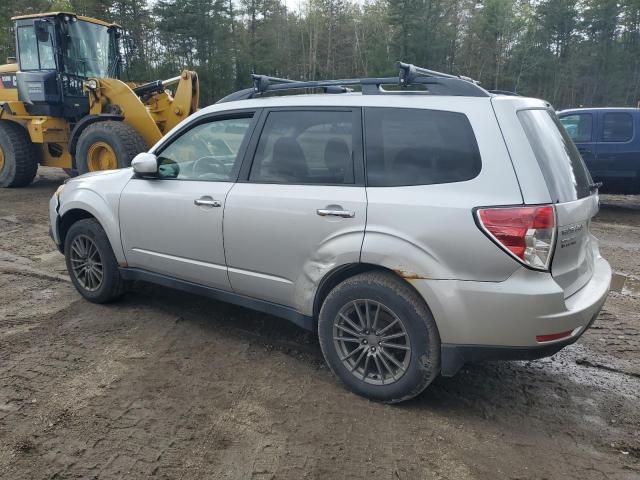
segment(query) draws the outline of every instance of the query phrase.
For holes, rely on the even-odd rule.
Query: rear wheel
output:
[[[120,275],[117,262],[112,250],[107,236],[100,224],[95,219],[82,219],[72,225],[66,235],[64,249],[67,270],[75,287],[82,296],[93,303],[104,303],[117,299],[125,290],[125,285]]]
[[[0,121],[0,187],[20,187],[28,185],[32,182],[36,174],[38,166],[37,157],[34,147],[26,130],[20,125],[10,121]]]
[[[318,323],[319,339],[325,359],[333,372],[354,392],[371,399],[394,404],[412,398],[424,390],[439,373],[440,363],[440,343],[438,331],[430,311],[420,296],[406,283],[387,272],[369,272],[349,278],[332,290],[324,302],[320,312]]]
[[[145,142],[135,129],[125,123],[114,121],[105,121],[90,125],[81,133],[76,149],[76,168],[80,174],[95,171],[108,170],[129,167],[134,156],[147,149]]]

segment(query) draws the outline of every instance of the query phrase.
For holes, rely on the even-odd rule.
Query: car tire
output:
[[[134,157],[138,154],[147,150],[147,146],[138,132],[130,126],[119,121],[102,121],[88,126],[81,134],[77,142],[75,162],[78,174],[84,174],[89,172],[129,167]]]
[[[38,166],[36,151],[27,131],[20,125],[14,122],[5,120],[0,120],[0,187],[23,187],[29,185],[33,180],[37,172]]]
[[[94,219],[83,219],[74,223],[69,229],[65,237],[64,247],[65,259],[68,272],[75,287],[84,298],[94,303],[107,303],[120,297],[125,292],[125,283],[120,275],[117,261],[110,245],[109,239],[101,225]]]
[[[331,370],[354,392],[369,399],[389,403],[398,403],[414,397],[422,392],[440,372],[440,338],[433,316],[424,301],[410,285],[389,272],[378,271],[359,274],[344,281],[335,287],[324,300],[318,319],[319,340],[324,357]]]

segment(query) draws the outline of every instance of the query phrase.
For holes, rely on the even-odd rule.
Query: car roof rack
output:
[[[406,94],[422,94],[460,96],[479,97],[487,97],[491,94],[481,87],[478,82],[468,77],[452,75],[423,68],[398,61],[399,73],[398,77],[383,77],[348,79],[307,81],[299,81],[263,75],[252,74],[254,87],[235,92],[221,99],[217,103],[223,103],[260,97],[268,93],[283,92],[298,90],[320,89],[327,93],[345,93],[352,92],[354,87],[360,87],[363,95]],[[407,90],[408,86],[422,85],[427,87],[427,91],[417,90]],[[399,86],[400,90],[385,90],[383,86]]]

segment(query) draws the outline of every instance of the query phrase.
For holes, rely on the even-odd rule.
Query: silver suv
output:
[[[189,117],[152,148],[133,159],[132,168],[84,175],[65,183],[50,200],[52,237],[64,254],[71,279],[83,297],[98,304],[116,299],[131,280],[142,280],[200,294],[273,314],[318,333],[321,349],[330,368],[354,393],[385,402],[399,402],[419,394],[438,375],[453,376],[465,362],[487,359],[532,359],[550,355],[577,340],[598,315],[609,289],[611,270],[589,228],[598,207],[597,189],[575,147],[549,105],[541,100],[489,93],[471,81],[403,65],[399,77],[319,82],[291,82],[256,75],[254,88],[236,93]],[[268,95],[303,89],[325,92],[297,95]]]

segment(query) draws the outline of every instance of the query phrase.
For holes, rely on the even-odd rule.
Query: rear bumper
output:
[[[442,344],[442,365],[443,375],[452,374],[465,362],[490,359],[533,359],[552,355],[565,346],[576,341],[592,323],[600,311],[608,294],[611,278],[611,269],[607,261],[598,256],[595,261],[593,274],[589,282],[568,298],[564,298],[564,292],[550,274],[522,268],[504,282],[443,281],[417,280],[412,282],[428,303],[438,326]],[[538,343],[536,336],[571,331],[570,335],[559,340]]]
[[[580,328],[577,333],[571,336],[567,339],[537,346],[527,347],[512,347],[443,344],[441,347],[441,375],[445,377],[450,377],[455,375],[464,364],[490,360],[533,360],[551,356],[567,346],[576,342],[583,333],[588,329],[598,316],[599,308],[590,321],[584,328]]]

